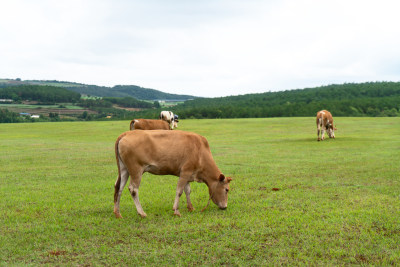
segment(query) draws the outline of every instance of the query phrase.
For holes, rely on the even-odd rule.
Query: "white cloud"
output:
[[[2,62],[0,66],[0,78],[45,79],[66,80],[100,85],[133,84],[174,93],[208,96],[230,95],[309,87],[333,83],[385,80],[400,81],[399,63],[400,19],[397,15],[400,5],[394,0],[369,1],[351,0],[327,1],[323,0],[249,1],[132,1],[122,0],[78,1],[28,1],[24,0],[0,1],[0,5],[5,12],[0,17],[0,33],[3,37],[0,46]]]

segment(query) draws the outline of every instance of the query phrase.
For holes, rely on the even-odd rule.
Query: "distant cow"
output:
[[[330,138],[335,138],[334,131],[334,130],[338,130],[333,126],[333,120],[332,116],[330,112],[326,110],[322,110],[317,113],[316,121],[317,127],[317,131],[318,141],[326,139],[325,138],[325,132],[326,130],[329,137]],[[320,136],[320,132],[321,134],[321,139]]]
[[[173,112],[169,111],[162,111],[159,116],[160,119],[165,121],[169,123],[172,130],[175,126],[176,129],[178,127],[177,122],[178,124],[178,116],[173,114]]]
[[[158,130],[156,129],[163,130],[169,130],[171,129],[169,125],[166,121],[161,120],[141,119],[135,119],[130,122],[130,130],[136,130],[140,129],[141,130]]]
[[[157,175],[174,175],[179,177],[176,192],[175,200],[173,206],[174,214],[180,216],[178,206],[180,197],[184,191],[186,195],[188,211],[192,211],[193,207],[190,198],[190,187],[189,183],[193,181],[203,182],[208,186],[210,198],[220,209],[226,209],[227,207],[229,184],[232,179],[223,175],[217,166],[213,159],[208,142],[204,137],[194,133],[179,131],[170,131],[156,130],[152,131],[128,131],[119,136],[115,144],[115,150],[118,168],[118,177],[115,184],[114,203],[114,213],[117,218],[122,218],[120,211],[120,200],[122,192],[128,180],[129,176],[131,177],[129,188],[138,213],[141,217],[147,217],[140,204],[139,199],[138,191],[143,172],[148,172]]]

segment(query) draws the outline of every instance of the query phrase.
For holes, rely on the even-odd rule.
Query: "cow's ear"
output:
[[[223,182],[225,180],[225,176],[222,174],[220,174],[219,179],[220,182]]]
[[[233,179],[231,177],[227,177],[227,183],[230,183]]]

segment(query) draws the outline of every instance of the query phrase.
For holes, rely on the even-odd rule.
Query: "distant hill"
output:
[[[41,86],[37,85],[23,84],[25,85],[16,86],[0,87],[0,99],[11,99],[14,101],[19,102],[25,100],[34,101],[38,101],[42,103],[51,103],[74,102],[78,102],[82,96],[79,93],[71,91],[61,87],[51,86]]]
[[[194,96],[186,95],[171,94],[160,91],[153,89],[140,87],[135,85],[118,85],[113,87],[109,87],[93,85],[89,85],[71,82],[60,81],[52,80],[42,80],[0,79],[0,87],[4,87],[22,85],[45,85],[58,87],[62,87],[71,91],[77,92],[81,94],[102,97],[133,97],[137,99],[144,100],[178,100],[183,101],[198,98]]]
[[[182,118],[247,118],[270,117],[288,117],[315,116],[318,111],[324,109],[331,111],[334,116],[400,116],[400,82],[369,82],[367,83],[352,83],[324,86],[312,88],[255,94],[250,94],[234,96],[214,98],[205,98],[188,101],[171,108],[171,110]],[[155,111],[149,110],[138,113],[138,116],[145,117],[152,117],[156,116]]]
[[[179,115],[181,119],[188,118],[241,118],[311,116],[315,116],[317,111],[324,109],[331,111],[334,116],[400,116],[400,82],[375,82],[357,83],[335,84],[321,87],[282,91],[214,98],[199,98],[188,96],[169,94],[152,89],[148,89],[135,86],[124,86],[104,87],[65,82],[51,81],[28,81],[0,79],[0,88],[27,83],[44,84],[64,88],[76,92],[93,96],[112,97],[124,97],[129,96],[144,100],[189,100],[168,109]],[[160,111],[158,107],[135,112],[135,117],[150,118],[157,118]]]
[[[154,89],[144,88],[138,86],[132,85],[119,85],[112,87],[104,87],[89,85],[85,86],[81,86],[65,87],[68,89],[83,94],[102,97],[127,97],[127,96],[142,100],[178,100],[183,101],[196,98],[195,96],[185,95],[171,94],[159,91]]]

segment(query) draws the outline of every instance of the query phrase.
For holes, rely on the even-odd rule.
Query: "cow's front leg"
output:
[[[190,199],[190,195],[191,191],[190,185],[188,182],[184,188],[184,191],[186,196],[187,202],[187,207],[189,211],[193,211],[194,209]]]
[[[180,177],[178,181],[176,192],[176,195],[173,207],[174,213],[175,215],[180,216],[182,216],[181,215],[178,209],[180,196],[181,196],[187,183],[186,179],[184,179]]]
[[[326,129],[323,127],[322,126],[321,135],[321,140],[323,141],[325,138],[325,133]]]

